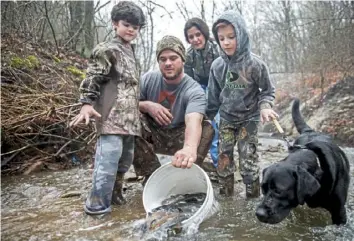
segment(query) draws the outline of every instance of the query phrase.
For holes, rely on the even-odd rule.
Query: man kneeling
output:
[[[179,168],[190,168],[193,163],[201,165],[210,147],[214,133],[214,131],[209,121],[204,120],[206,104],[206,100],[204,92],[200,85],[189,76],[184,74],[185,50],[182,42],[177,38],[173,36],[166,36],[157,43],[156,55],[160,70],[146,73],[141,80],[139,109],[141,113],[142,129],[142,137],[136,137],[133,164],[137,175],[145,177],[143,185],[152,173],[161,165],[155,153],[169,155],[173,155],[172,165]]]

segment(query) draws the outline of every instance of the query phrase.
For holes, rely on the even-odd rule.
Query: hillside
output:
[[[87,65],[87,60],[66,49],[59,49],[47,42],[39,43],[18,36],[2,35],[1,48],[1,164],[2,174],[12,174],[23,173],[28,174],[34,171],[45,169],[56,170],[69,167],[87,159],[92,153],[93,148],[91,144],[95,137],[93,126],[83,126],[70,130],[67,125],[72,117],[78,113],[80,105],[78,101],[79,94],[78,90],[80,82],[85,75],[84,71]]]
[[[275,108],[280,115],[280,123],[288,135],[293,136],[299,135],[294,127],[291,116],[292,97],[298,97],[301,101],[301,112],[309,126],[313,128],[317,131],[321,131],[329,134],[335,138],[341,145],[354,146],[354,77],[347,77],[343,79],[337,79],[330,87],[325,90],[323,97],[318,93],[304,95],[295,88],[289,88],[289,82],[283,81],[284,82],[279,81],[277,84],[277,91],[281,91],[287,88],[292,94],[286,98],[278,98]],[[272,124],[266,124],[261,131],[277,133]]]

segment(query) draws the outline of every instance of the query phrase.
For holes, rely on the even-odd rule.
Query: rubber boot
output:
[[[260,196],[260,184],[259,179],[258,177],[255,181],[249,184],[246,184],[246,198],[256,198]]]
[[[147,182],[151,175],[152,174],[144,176],[144,179],[142,183],[142,186],[145,187],[146,182]]]
[[[234,182],[235,182],[234,178],[234,174],[233,174],[226,177],[219,177],[219,181],[221,185],[220,192],[220,194],[225,195],[227,197],[233,196],[234,194]]]
[[[125,204],[127,202],[123,195],[123,187],[124,177],[124,173],[117,173],[116,179],[112,194],[112,204],[121,205]]]
[[[202,169],[206,172],[216,172],[217,170],[213,163],[209,162],[203,162],[202,166],[201,164]]]

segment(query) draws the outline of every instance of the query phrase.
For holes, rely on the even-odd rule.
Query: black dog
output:
[[[344,152],[335,144],[334,144],[329,136],[314,131],[306,124],[300,112],[299,101],[297,98],[293,103],[292,112],[292,117],[295,124],[296,128],[300,135],[295,141],[293,146],[289,150],[289,155],[283,160],[278,163],[272,165],[263,170],[263,180],[261,186],[262,192],[264,196],[261,204],[257,207],[256,214],[257,218],[262,222],[272,224],[281,222],[290,212],[290,210],[305,203],[311,208],[322,207],[329,211],[331,214],[333,224],[345,224],[347,220],[345,206],[350,178],[349,173],[350,168],[348,160]]]

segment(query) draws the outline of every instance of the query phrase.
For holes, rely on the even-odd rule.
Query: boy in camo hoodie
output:
[[[82,105],[81,111],[69,125],[74,126],[85,120],[87,125],[91,116],[96,117],[96,124],[99,137],[97,141],[92,185],[92,189],[87,198],[84,209],[87,214],[103,214],[111,211],[111,202],[115,204],[121,204],[125,203],[122,193],[122,185],[124,173],[127,172],[133,161],[134,145],[135,136],[141,135],[141,129],[139,115],[139,79],[134,52],[131,43],[137,36],[138,32],[145,24],[145,17],[140,7],[129,1],[121,1],[111,10],[111,18],[116,35],[112,40],[98,44],[93,51],[87,71],[87,76],[82,82],[80,88],[80,101]]]
[[[272,109],[273,103],[275,96],[275,89],[270,78],[267,66],[259,57],[251,53],[250,48],[250,41],[244,20],[237,12],[231,11],[225,11],[213,25],[212,31],[216,41],[222,50],[219,57],[212,63],[208,86],[208,93],[207,116],[212,120],[219,110],[220,114],[220,123],[219,130],[220,140],[218,166],[217,170],[222,186],[220,192],[228,196],[234,195],[234,180],[235,164],[233,152],[236,142],[239,155],[239,159],[240,173],[246,186],[246,197],[259,197],[259,172],[257,148],[258,142],[257,134],[259,121],[264,122],[279,117]]]

